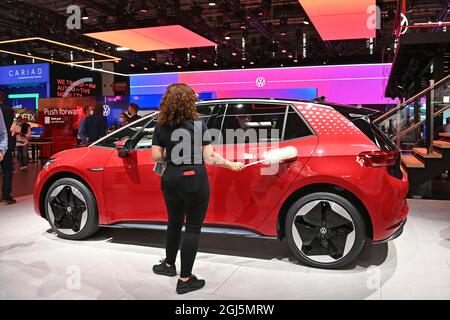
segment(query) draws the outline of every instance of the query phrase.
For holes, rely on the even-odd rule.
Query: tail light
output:
[[[371,167],[389,167],[395,165],[401,153],[397,150],[390,150],[388,151],[369,151],[363,152],[358,155],[357,160],[362,166]]]

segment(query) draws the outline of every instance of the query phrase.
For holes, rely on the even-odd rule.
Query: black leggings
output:
[[[209,201],[210,191],[209,183],[206,169],[204,165],[183,165],[178,167],[173,165],[169,165],[166,170],[162,178],[161,185],[168,213],[168,225],[166,237],[166,263],[173,265],[175,262],[181,239],[181,230],[186,216],[185,234],[184,235],[181,250],[181,270],[180,277],[190,277],[198,248],[199,238],[200,233],[207,210]]]

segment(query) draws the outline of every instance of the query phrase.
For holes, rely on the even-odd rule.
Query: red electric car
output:
[[[223,152],[226,158],[230,150],[235,150],[233,160],[247,162],[259,159],[262,148],[267,149],[276,141],[277,147],[294,146],[299,153],[295,159],[281,163],[274,174],[263,174],[265,163],[251,165],[241,172],[232,172],[223,168],[207,165],[211,189],[211,198],[203,232],[216,232],[254,237],[271,237],[286,238],[293,253],[298,259],[310,266],[324,268],[339,268],[355,260],[366,242],[379,243],[395,238],[401,234],[408,212],[406,197],[408,189],[407,175],[401,167],[399,151],[378,128],[370,123],[371,110],[334,104],[272,99],[224,99],[198,102],[198,112],[209,127],[225,132],[229,129],[242,129],[244,133],[250,128],[279,129],[280,135],[260,135],[257,143],[227,139],[225,134],[215,143],[216,151]],[[160,178],[153,170],[154,164],[151,158],[151,143],[156,114],[151,114],[110,134],[87,147],[78,148],[57,153],[45,165],[37,180],[34,197],[35,211],[46,219],[58,235],[66,239],[82,239],[90,236],[101,226],[164,229],[167,215],[160,187]]]

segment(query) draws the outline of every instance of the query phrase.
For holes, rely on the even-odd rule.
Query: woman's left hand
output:
[[[230,170],[237,172],[242,171],[245,167],[245,165],[243,163],[239,162],[230,162],[229,167]]]

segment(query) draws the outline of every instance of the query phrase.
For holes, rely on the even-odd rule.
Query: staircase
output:
[[[450,133],[440,133],[439,136],[440,140],[433,140],[433,150],[430,154],[426,148],[413,148],[411,152],[402,154],[401,160],[404,167],[408,174],[410,186],[410,191],[413,192],[421,184],[434,178],[438,178],[446,171],[450,170]]]
[[[372,121],[386,132],[396,132],[391,137],[393,143],[402,151],[401,162],[408,174],[410,195],[414,195],[421,184],[441,177],[443,173],[450,170],[450,133],[435,133],[441,129],[444,118],[448,117],[450,89],[450,74],[438,81],[430,80],[430,86],[403,102],[398,102],[397,106]]]

